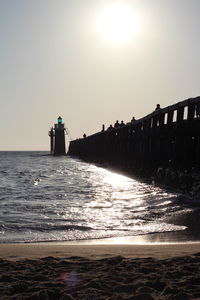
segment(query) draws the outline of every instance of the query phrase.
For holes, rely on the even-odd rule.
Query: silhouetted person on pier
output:
[[[86,138],[86,134],[84,132],[83,137],[84,138]]]
[[[120,126],[124,126],[125,125],[122,119]]]
[[[113,128],[112,124],[106,129],[108,130],[112,130]]]
[[[161,109],[160,104],[157,104],[155,110],[157,110]]]
[[[126,125],[130,125],[136,121],[135,117],[132,117],[131,121],[126,123]]]
[[[118,119],[114,125],[114,128],[116,128],[120,126]]]
[[[136,121],[135,117],[132,117],[131,122],[135,122]]]

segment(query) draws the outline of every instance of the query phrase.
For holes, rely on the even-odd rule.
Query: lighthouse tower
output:
[[[54,124],[54,129],[53,126],[49,132],[50,140],[50,150],[52,154],[57,156],[60,155],[64,155],[66,154],[65,139],[65,134],[66,130],[64,125],[62,122],[62,118],[59,116],[57,120],[57,124]]]

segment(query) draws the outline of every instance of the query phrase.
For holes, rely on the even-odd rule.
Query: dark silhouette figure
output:
[[[108,128],[107,130],[112,130],[113,128],[112,123]]]
[[[122,119],[120,126],[124,126],[125,125]]]
[[[114,128],[116,128],[120,126],[118,119],[114,125]]]
[[[136,121],[135,117],[132,117],[131,122],[135,122]]]
[[[157,110],[161,109],[160,104],[157,104],[155,110]]]
[[[86,134],[84,132],[83,137],[84,138],[86,138]]]

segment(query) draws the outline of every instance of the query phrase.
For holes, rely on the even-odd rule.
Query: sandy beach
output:
[[[164,244],[113,245],[97,245],[87,244],[83,245],[55,244],[4,244],[0,245],[0,267],[1,271],[0,280],[0,299],[63,299],[173,299],[200,299],[200,243],[186,243],[168,244]]]

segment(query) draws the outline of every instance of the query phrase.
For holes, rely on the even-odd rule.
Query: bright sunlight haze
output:
[[[139,28],[139,21],[138,19],[131,8],[127,5],[119,3],[115,3],[115,4],[106,5],[102,12],[100,12],[98,19],[98,24],[97,25],[99,30],[103,37],[109,41],[114,44],[120,44],[124,43],[129,42],[133,39],[135,34],[138,32]]]

